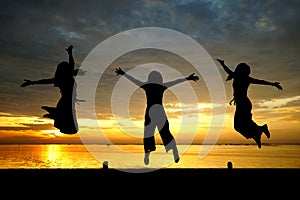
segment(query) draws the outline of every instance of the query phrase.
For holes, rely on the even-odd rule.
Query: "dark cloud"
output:
[[[262,41],[265,47],[271,46],[279,48],[290,47],[286,50],[293,48],[288,44],[300,43],[297,35],[299,28],[299,14],[297,10],[300,4],[296,1],[231,1],[227,2],[209,1],[146,1],[88,1],[84,3],[77,1],[4,1],[0,17],[0,22],[3,28],[0,39],[3,47],[0,51],[3,53],[20,57],[39,59],[46,59],[50,56],[60,56],[59,52],[67,45],[71,43],[84,48],[80,48],[83,55],[80,55],[80,59],[97,44],[112,35],[133,28],[147,26],[156,26],[174,29],[189,35],[198,41],[208,46],[212,43],[226,44],[226,48],[250,48],[261,47]],[[299,50],[297,45],[293,50]],[[268,51],[264,47],[261,51]],[[228,42],[234,44],[229,46]]]
[[[144,0],[140,1],[136,0],[67,1],[37,0],[25,1],[21,0],[11,1],[6,0],[0,2],[0,20],[1,28],[0,41],[1,45],[0,54],[1,71],[0,75],[1,99],[1,112],[14,112],[32,114],[36,112],[40,113],[40,107],[42,103],[55,105],[59,92],[49,87],[18,88],[24,78],[32,79],[49,78],[53,75],[56,66],[60,61],[68,59],[64,49],[70,44],[75,45],[74,54],[77,68],[94,47],[107,38],[122,31],[139,27],[154,26],[174,29],[190,36],[204,46],[213,58],[222,57],[233,67],[241,60],[249,62],[253,68],[254,75],[267,79],[284,81],[285,87],[291,86],[288,96],[296,96],[299,91],[299,68],[297,63],[299,52],[300,41],[298,34],[300,27],[299,1],[287,0],[252,1],[241,0],[237,1],[191,0]],[[103,78],[107,80],[103,84],[110,90],[114,82],[111,71]],[[140,56],[135,59],[145,59],[147,56]],[[137,64],[142,60],[135,60]],[[228,96],[232,92],[228,90]]]

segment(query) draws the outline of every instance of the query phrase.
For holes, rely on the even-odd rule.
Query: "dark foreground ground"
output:
[[[178,196],[184,195],[186,200],[188,196],[203,195],[222,196],[230,198],[238,197],[247,198],[254,197],[260,199],[265,196],[269,197],[281,197],[285,199],[293,198],[300,195],[300,169],[226,169],[155,169],[147,173],[140,169],[127,169],[125,173],[123,170],[100,168],[102,169],[0,169],[0,177],[2,194],[7,192],[12,195],[22,195],[22,199],[26,197],[31,198],[35,196],[38,192],[44,194],[38,199],[54,196],[61,200],[65,194],[69,199],[81,195],[86,195],[86,200],[90,194],[98,200],[102,196],[116,198],[121,195],[123,199],[138,197],[141,199],[148,199],[154,196],[159,199],[159,195]]]

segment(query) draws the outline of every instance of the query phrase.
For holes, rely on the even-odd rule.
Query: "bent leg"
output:
[[[266,138],[270,138],[270,134],[267,124],[264,124],[261,128],[263,133],[268,137]]]
[[[246,113],[236,113],[234,117],[234,126],[235,130],[245,137],[247,139],[254,139],[254,140],[258,146],[258,148],[261,148],[261,139],[262,131],[261,126],[258,126],[251,118],[252,114]]]

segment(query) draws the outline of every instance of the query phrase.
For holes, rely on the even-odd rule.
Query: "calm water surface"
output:
[[[271,145],[263,146],[260,150],[254,145],[213,145],[211,151],[204,156],[199,156],[204,146],[200,145],[194,145],[188,146],[182,145],[178,145],[180,155],[180,159],[179,163],[174,163],[173,158],[172,151],[166,153],[162,145],[157,145],[157,150],[150,155],[150,164],[146,166],[143,162],[144,153],[143,153],[143,145],[56,145],[0,145],[0,169],[21,168],[102,168],[104,161],[107,161],[110,168],[122,169],[131,168],[227,168],[227,163],[232,162],[234,168],[300,168],[300,145]]]

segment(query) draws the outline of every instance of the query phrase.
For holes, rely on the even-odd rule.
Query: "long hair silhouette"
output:
[[[233,98],[230,102],[230,106],[233,103],[236,107],[234,118],[234,129],[242,135],[247,139],[254,139],[258,147],[261,148],[261,136],[263,132],[269,139],[270,137],[270,133],[267,124],[261,126],[256,124],[253,120],[251,110],[252,112],[252,104],[250,100],[247,95],[248,87],[249,89],[250,84],[254,84],[267,85],[273,86],[280,90],[283,90],[279,82],[271,82],[254,78],[250,76],[251,70],[249,65],[245,63],[239,63],[233,72],[229,67],[225,65],[224,60],[218,59],[217,60],[221,65],[225,71],[228,75],[226,81],[233,80]]]
[[[76,95],[76,84],[74,76],[78,75],[82,75],[85,73],[77,69],[74,69],[75,65],[74,59],[72,53],[73,47],[71,44],[66,50],[69,56],[69,62],[63,61],[58,64],[53,78],[36,80],[37,81],[32,81],[27,79],[23,80],[26,81],[19,87],[26,87],[30,85],[41,84],[52,84],[60,89],[61,96],[56,106],[57,107],[43,106],[40,107],[49,113],[43,115],[43,117],[54,119],[54,127],[58,128],[61,133],[70,134],[74,134],[78,132],[78,127],[75,108],[74,104],[77,100]]]

